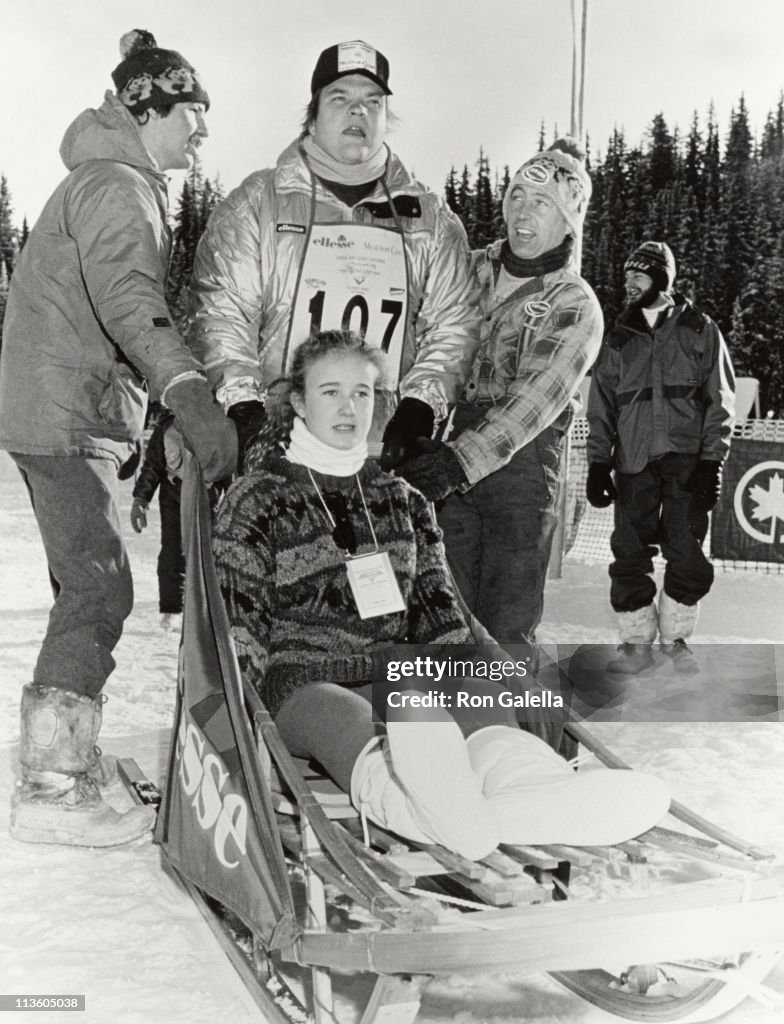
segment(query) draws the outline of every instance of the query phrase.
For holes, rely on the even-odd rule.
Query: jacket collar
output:
[[[299,140],[295,139],[279,156],[275,170],[275,188],[279,191],[294,191],[311,193],[311,173],[300,153]],[[408,172],[395,154],[390,150],[386,173],[387,187],[393,197],[406,194],[416,196],[421,195],[424,189]],[[378,184],[375,191],[363,201],[361,205],[386,204],[387,199],[382,186]],[[320,200],[329,199],[336,202],[336,197],[317,181],[317,195]],[[399,209],[400,215],[410,215]]]
[[[633,332],[650,334],[650,327],[639,306],[623,309],[617,317],[615,323],[616,329],[626,329]],[[679,319],[682,314],[693,307],[689,300],[682,293],[674,292],[672,296],[673,304],[662,308],[656,325],[660,325],[668,319]],[[666,315],[662,319],[661,312]]]

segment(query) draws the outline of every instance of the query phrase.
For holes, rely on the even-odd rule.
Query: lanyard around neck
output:
[[[355,477],[374,546],[374,552],[378,552],[379,547],[377,538],[366,502],[358,473]],[[306,468],[314,488],[322,505],[332,527],[333,532],[337,530],[338,525],[328,506],[318,485],[309,467]],[[347,558],[355,557],[349,553]]]

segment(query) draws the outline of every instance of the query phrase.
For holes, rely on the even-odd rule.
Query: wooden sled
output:
[[[203,622],[213,630],[219,667],[236,691],[231,712],[234,729],[253,737],[260,788],[253,807],[262,803],[268,840],[285,854],[285,865],[301,886],[294,927],[278,934],[274,945],[240,913],[224,909],[209,882],[198,883],[169,850],[164,826],[156,836],[173,871],[180,877],[260,1007],[262,1022],[336,1024],[331,972],[368,972],[377,979],[358,1024],[414,1022],[428,981],[448,974],[547,973],[572,992],[627,1020],[701,1022],[727,1012],[750,995],[774,1001],[779,998],[760,984],[784,951],[784,875],[771,856],[718,828],[676,802],[669,815],[688,829],[656,828],[636,839],[611,848],[503,847],[476,863],[437,846],[417,847],[373,826],[366,835],[347,798],[290,756],[257,693],[241,684],[231,644],[202,523],[200,548],[187,562],[205,572],[208,607]],[[580,724],[569,724],[571,735],[609,767],[626,767]],[[337,902],[357,908],[363,926],[346,930],[329,910]],[[595,898],[596,886],[584,884],[598,873],[614,883],[609,898]],[[175,788],[174,750],[181,737],[175,728],[168,788]],[[286,976],[307,980],[304,995],[295,994]],[[191,548],[201,531],[190,531]]]

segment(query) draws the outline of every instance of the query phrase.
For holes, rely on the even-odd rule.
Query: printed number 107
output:
[[[355,330],[364,337],[368,328],[370,313],[366,299],[361,295],[354,295],[348,301],[343,311],[340,326],[343,331]],[[382,299],[380,313],[389,317],[381,342],[380,347],[384,353],[388,351],[396,327],[403,311],[403,302],[394,300]],[[308,306],[310,317],[310,331],[313,335],[321,330],[325,293],[322,289],[315,293]],[[359,313],[359,328],[352,328],[352,322],[355,312]]]

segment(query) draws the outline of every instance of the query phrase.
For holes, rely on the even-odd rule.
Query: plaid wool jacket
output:
[[[508,463],[514,454],[567,412],[582,380],[598,355],[603,331],[603,319],[599,303],[591,288],[576,272],[572,264],[539,277],[528,279],[501,300],[496,299],[495,285],[500,269],[501,240],[474,254],[481,286],[482,325],[480,346],[462,401],[488,407],[485,414],[474,428],[466,430],[451,442],[468,480],[464,490]]]

